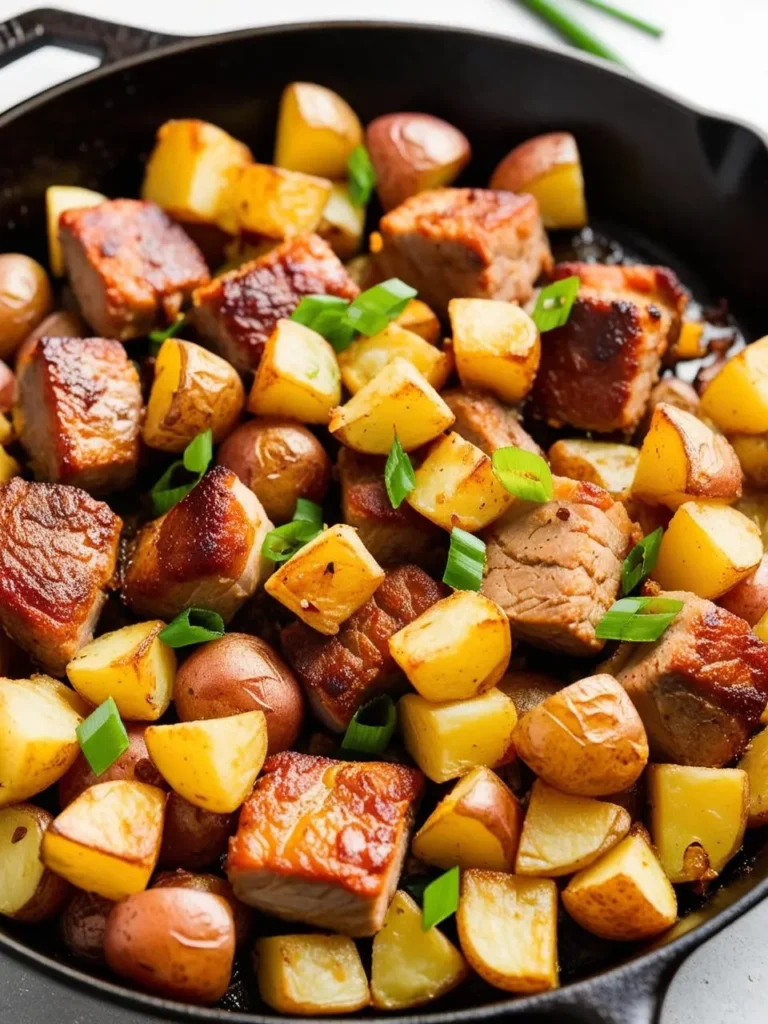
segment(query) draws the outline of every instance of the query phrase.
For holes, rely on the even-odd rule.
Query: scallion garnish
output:
[[[359,145],[352,150],[347,163],[348,177],[348,189],[351,202],[357,207],[364,207],[368,204],[377,181],[377,176],[366,147]]]
[[[455,913],[458,907],[460,884],[460,872],[458,866],[454,866],[445,872],[425,887],[423,895],[422,930],[426,931],[435,926]]]
[[[166,328],[151,331],[148,336],[150,344],[150,354],[156,355],[164,341],[179,334],[186,325],[186,316],[180,313],[171,325]]]
[[[393,320],[402,313],[410,301],[418,294],[416,290],[398,278],[391,278],[359,294],[350,304],[345,316],[345,322],[359,332],[368,336],[372,336],[380,332]]]
[[[350,303],[346,300],[333,295],[311,295],[303,298],[296,309],[291,315],[290,319],[310,328],[323,336],[337,351],[341,351],[354,341],[355,329],[346,323],[345,316]]]
[[[114,699],[111,695],[89,715],[77,728],[76,733],[79,744],[85,758],[94,774],[100,776],[129,748],[129,739]]]
[[[580,277],[573,275],[553,283],[541,289],[538,295],[532,318],[541,334],[562,326],[568,321],[572,307],[578,293],[580,285]]]
[[[264,537],[261,554],[269,560],[278,563],[286,562],[302,547],[323,531],[322,510],[319,505],[305,499],[298,499],[293,520],[272,530]]]
[[[614,603],[601,619],[595,630],[596,637],[601,639],[644,642],[657,640],[674,620],[683,608],[683,602],[675,599],[656,597],[625,597]]]
[[[561,36],[580,49],[591,54],[624,66],[623,59],[589,31],[579,22],[571,18],[551,0],[521,0],[526,6],[554,28]]]
[[[492,454],[492,466],[495,475],[509,493],[523,500],[542,503],[552,499],[554,489],[551,471],[545,460],[535,453],[516,447],[503,447],[495,450]]]
[[[451,532],[450,546],[445,570],[442,579],[444,583],[456,590],[479,591],[482,584],[485,562],[486,544],[477,537],[454,526]]]
[[[415,479],[413,467],[409,456],[403,449],[396,434],[386,462],[384,474],[386,490],[392,507],[398,509],[407,495],[415,486]]]
[[[304,498],[298,498],[294,512],[293,521],[298,521],[307,522],[313,524],[318,531],[322,530],[323,522],[323,517],[322,508],[316,503]]]
[[[611,16],[656,38],[661,38],[664,30],[622,9],[617,8],[600,0],[582,0],[583,3]]]
[[[200,481],[210,465],[213,455],[212,430],[208,429],[194,438],[185,448],[182,459],[174,462],[166,471],[153,487],[150,492],[155,515],[159,516],[165,514],[187,495]],[[187,478],[182,482],[174,483],[180,473]],[[191,480],[188,474],[192,474]]]
[[[395,706],[391,698],[386,693],[372,699],[358,709],[349,724],[341,744],[342,749],[368,755],[379,755],[387,749],[395,728],[397,719]]]
[[[663,528],[659,527],[636,544],[624,561],[622,567],[622,595],[628,595],[652,572],[657,560],[663,536]]]
[[[192,607],[185,610],[178,615],[159,633],[159,639],[172,648],[180,648],[210,641],[219,638],[224,635],[224,623],[220,615],[216,612],[200,608]]]

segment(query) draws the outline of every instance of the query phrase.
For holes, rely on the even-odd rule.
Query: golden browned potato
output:
[[[768,610],[768,555],[764,555],[755,569],[735,586],[722,595],[718,603],[723,607],[744,619],[753,627]]]
[[[758,528],[762,536],[764,547],[768,548],[768,493],[754,491],[745,494],[734,503],[733,507],[748,517]]]
[[[517,753],[539,777],[563,792],[581,796],[604,796],[628,787],[639,777],[648,762],[648,743],[642,721],[622,686],[611,675],[599,674],[574,683],[548,698],[520,719],[513,738]]]
[[[51,272],[54,277],[64,277],[65,270],[59,235],[59,221],[61,214],[67,210],[97,206],[108,199],[105,195],[88,189],[74,186],[50,186],[46,191],[45,195],[48,241],[48,260]]]
[[[544,225],[548,229],[581,228],[587,224],[587,211],[585,202],[583,174],[576,139],[568,132],[553,132],[528,139],[508,153],[496,167],[490,181],[490,188],[532,195],[537,199]]]
[[[16,476],[21,474],[22,468],[19,462],[11,456],[0,446],[0,485],[7,483]]]
[[[144,989],[167,997],[195,1003],[212,1004],[223,996],[229,984],[235,949],[235,930],[232,912],[227,902],[218,895],[181,888],[155,888],[131,896],[114,907],[109,916],[104,939],[104,952],[107,963],[113,971]]]
[[[278,1012],[309,1016],[329,1015],[356,1011],[370,1004],[370,995],[368,983],[358,951],[352,939],[338,935],[301,934],[262,938],[257,941],[254,949],[256,973],[261,997],[267,1005]]]
[[[441,350],[413,331],[405,328],[397,322],[391,322],[384,330],[370,337],[361,336],[338,355],[338,360],[343,383],[350,393],[354,394],[373,379],[392,359],[399,357],[411,362],[433,388],[439,391],[445,384],[453,368],[453,356],[449,349]]]
[[[180,868],[193,871],[212,865],[226,852],[228,841],[236,826],[236,814],[218,814],[193,805],[171,790],[167,800],[161,847],[158,859],[158,866],[166,868]]]
[[[365,207],[354,205],[349,192],[349,188],[346,182],[338,182],[333,184],[330,196],[323,211],[322,218],[316,232],[326,240],[338,257],[342,260],[352,259],[361,247],[365,221]]]
[[[523,400],[531,389],[539,366],[541,355],[541,342],[539,332],[532,318],[521,307],[505,301],[475,298],[454,298],[447,304],[453,335],[453,348],[458,374],[463,387],[489,390],[503,401],[515,404]]]
[[[26,255],[11,253],[0,254],[0,358],[5,359],[12,355],[25,338],[50,312],[53,304],[53,294],[47,274],[41,265]]]
[[[631,489],[639,457],[639,450],[629,445],[584,439],[571,439],[556,441],[548,450],[548,458],[552,472],[557,475],[597,484],[616,496],[624,495]]]
[[[685,319],[681,325],[678,337],[665,355],[665,364],[672,364],[682,361],[701,358],[706,354],[706,349],[703,343],[704,325],[703,320],[691,320]]]
[[[410,300],[403,312],[396,318],[395,322],[405,329],[417,334],[425,340],[434,345],[438,344],[441,334],[441,327],[439,319],[426,303],[417,298]]]
[[[58,782],[58,801],[62,810],[88,788],[98,783],[119,780],[135,781],[164,788],[164,781],[150,760],[144,739],[146,723],[125,723],[130,746],[98,777],[93,771],[82,753],[78,753],[76,760]]]
[[[765,729],[753,737],[746,752],[738,763],[738,767],[747,773],[748,778],[749,802],[747,827],[752,828],[759,827],[768,822],[768,729]]]
[[[760,488],[768,487],[768,435],[759,435],[739,434],[730,436],[729,440],[740,462],[745,475],[750,483]]]
[[[563,684],[542,673],[516,670],[507,673],[497,685],[499,689],[513,700],[519,716],[523,715],[563,688]]]
[[[39,857],[43,834],[53,819],[51,813],[31,804],[21,803],[0,810],[0,914],[26,923],[38,923],[53,917],[61,907],[69,892],[67,882],[46,868]]]
[[[211,893],[224,899],[230,907],[234,920],[236,945],[241,947],[248,939],[252,931],[254,914],[253,910],[235,897],[234,892],[228,881],[216,875],[195,873],[184,870],[160,872],[154,879],[151,888],[178,888]]]
[[[701,401],[701,411],[726,433],[762,434],[768,432],[768,336],[748,345],[731,359],[727,360],[703,393]]]
[[[77,889],[63,910],[60,920],[60,933],[64,944],[68,952],[77,959],[95,965],[104,963],[104,938],[108,916],[115,903],[94,893]]]
[[[227,185],[221,197],[216,222],[221,229],[231,235],[247,233],[278,240],[283,240],[311,233],[318,227],[332,190],[332,182],[322,177],[317,177],[264,164],[254,163],[230,169],[227,173]]]
[[[321,85],[305,82],[294,82],[286,86],[281,96],[276,139],[274,161],[278,167],[333,179],[346,178],[348,159],[353,149],[363,142],[363,129],[357,116],[347,102],[335,92]]]

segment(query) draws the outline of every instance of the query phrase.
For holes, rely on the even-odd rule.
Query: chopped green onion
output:
[[[208,429],[197,435],[186,447],[183,454],[183,467],[190,472],[197,473],[201,475],[206,472],[213,456],[212,429]]]
[[[171,325],[164,329],[160,329],[151,331],[148,336],[150,344],[150,354],[156,355],[164,341],[179,334],[186,325],[186,316],[180,313]]]
[[[172,463],[150,491],[155,515],[159,516],[165,514],[187,495],[200,481],[210,465],[213,455],[212,431],[208,429],[195,437],[187,446],[181,459]],[[182,473],[182,482],[174,483],[179,477]],[[192,479],[187,475],[192,473]]]
[[[572,307],[578,293],[580,285],[580,277],[573,275],[542,288],[538,295],[536,303],[532,317],[539,331],[543,333],[562,326],[568,321]]]
[[[89,715],[76,729],[77,738],[85,759],[96,776],[103,774],[129,747],[129,739],[114,699],[111,695]]]
[[[624,561],[622,567],[622,595],[629,595],[652,571],[657,561],[663,536],[663,528],[659,527],[636,544]]]
[[[656,38],[661,38],[663,35],[663,29],[643,20],[627,11],[615,7],[600,0],[582,0],[582,2]]]
[[[486,544],[477,537],[455,526],[451,533],[450,546],[445,570],[442,579],[444,583],[456,590],[464,590],[479,591],[482,584],[485,561]]]
[[[279,563],[287,561],[302,547],[323,531],[322,509],[315,503],[299,497],[292,521],[272,530],[266,535],[262,545],[262,555],[269,560]]]
[[[386,462],[384,474],[386,490],[392,507],[398,509],[405,498],[415,487],[415,479],[413,467],[409,456],[403,449],[396,434]]]
[[[422,930],[426,931],[448,918],[456,912],[459,902],[460,872],[457,865],[445,872],[425,887],[423,897]]]
[[[579,22],[567,16],[564,11],[551,0],[521,0],[527,7],[554,28],[560,35],[580,49],[591,54],[624,66],[622,58],[591,33]]]
[[[397,718],[395,706],[389,695],[383,694],[374,698],[358,709],[349,724],[341,744],[341,749],[360,753],[379,755],[385,751],[392,737],[396,724]]]
[[[410,301],[418,294],[416,290],[397,278],[391,278],[359,294],[348,307],[345,316],[345,322],[359,332],[368,336],[372,336],[380,332],[393,320],[402,313]]]
[[[675,599],[656,597],[625,597],[614,603],[601,619],[596,628],[595,634],[598,639],[621,640],[639,642],[655,641],[661,636],[683,608],[683,602]]]
[[[492,454],[492,466],[495,475],[509,493],[523,500],[542,503],[552,499],[554,489],[551,471],[546,461],[533,452],[512,446],[496,449]]]
[[[377,181],[377,176],[366,147],[359,145],[352,150],[347,163],[348,175],[348,189],[351,201],[357,207],[364,207],[368,204]]]
[[[345,322],[345,315],[350,304],[347,300],[331,295],[311,295],[303,298],[291,315],[290,319],[310,328],[323,336],[337,351],[341,351],[354,341],[355,329]]]
[[[159,637],[164,643],[173,648],[180,648],[217,639],[224,635],[225,628],[221,616],[216,612],[200,608],[193,607],[185,610],[178,615],[159,633]]]
[[[323,522],[323,515],[322,508],[316,503],[306,499],[298,498],[293,518],[293,521],[307,522],[313,524],[318,531],[322,530]]]

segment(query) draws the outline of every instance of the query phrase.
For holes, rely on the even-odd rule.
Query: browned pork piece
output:
[[[674,273],[667,268],[648,266],[613,266],[566,262],[557,266],[551,276],[556,280],[575,275],[583,282],[566,324],[543,335],[541,363],[533,389],[533,413],[555,427],[566,425],[600,432],[631,431],[640,421],[659,373],[662,356],[678,334],[688,297]]]
[[[55,484],[33,483],[15,478],[0,490],[0,625],[13,640],[27,651],[50,673],[60,676],[75,653],[92,638],[93,630],[106,597],[104,592],[115,572],[122,521],[105,505],[78,488]]]
[[[350,300],[357,296],[359,289],[328,244],[317,235],[312,234],[284,242],[263,256],[215,279],[209,284],[197,290],[194,296],[194,320],[199,331],[228,360],[240,371],[257,368],[265,344],[279,319],[289,317],[304,296],[316,294],[326,294]]]
[[[512,446],[525,449],[545,458],[545,453],[523,427],[514,410],[498,401],[495,397],[487,393],[457,388],[443,392],[441,396],[457,418],[452,427],[454,431],[489,455],[498,448]]]
[[[672,592],[659,595],[685,601],[683,610],[656,643],[624,643],[605,666],[625,688],[641,716],[647,732],[652,760],[697,766],[720,767],[742,754],[753,731],[757,728],[768,697],[768,646],[752,632],[746,621],[711,602],[686,592]]]
[[[418,290],[420,296],[439,316],[445,316],[449,299],[459,296],[524,302],[531,296],[534,283],[542,272],[551,268],[552,258],[536,200],[532,195],[516,195],[510,192],[468,188],[446,188],[418,193],[385,215],[380,222],[382,249],[376,258],[383,274],[400,278]]]
[[[621,503],[595,484],[555,478],[555,500],[539,505],[520,501],[483,533],[487,546],[487,572],[481,592],[496,602],[508,615],[513,636],[538,646],[576,656],[590,656],[599,652],[606,642],[595,637],[595,626],[618,596],[622,563],[639,536]]]
[[[194,289],[211,278],[201,252],[179,225],[154,203],[129,199],[115,199],[90,208],[66,210],[60,217],[59,234],[67,274],[84,316],[97,333],[105,337],[124,340],[145,335],[156,326],[172,321]]]
[[[138,534],[125,573],[122,592],[126,603],[137,616],[169,620],[188,607],[202,607],[219,613],[227,623],[246,599],[252,595],[268,572],[268,565],[261,555],[263,539],[272,526],[258,499],[231,470],[218,466],[210,470],[188,494],[166,514],[144,526]]]
[[[361,762],[349,763],[292,752],[281,752],[269,758],[251,796],[242,807],[237,835],[231,840],[226,871],[238,899],[269,914],[356,937],[371,936],[379,930],[397,885],[415,809],[423,788],[423,775],[414,769],[390,763]]]
[[[36,479],[79,486],[95,494],[104,494],[129,486],[133,481],[138,463],[142,400],[139,376],[120,341],[99,338],[63,338],[45,337],[35,345],[20,381],[17,410],[21,420],[20,440],[26,450]]]
[[[305,690],[315,715],[331,729],[343,732],[360,706],[372,697],[397,685],[403,677],[389,652],[388,639],[446,595],[446,589],[415,565],[402,565],[389,571],[371,599],[345,622],[336,636],[323,636],[299,620],[281,631],[281,644],[284,655],[292,666]]]

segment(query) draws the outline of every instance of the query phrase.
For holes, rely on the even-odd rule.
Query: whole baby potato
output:
[[[53,303],[53,294],[47,274],[41,265],[26,255],[11,253],[0,254],[0,358],[6,358],[14,352],[30,331],[34,329],[50,311]]]
[[[174,702],[181,722],[225,717],[256,710],[263,711],[266,718],[269,754],[290,748],[294,744],[303,723],[304,699],[302,690],[291,670],[278,654],[264,640],[241,633],[230,633],[197,649],[182,665],[177,673],[174,686]]]
[[[768,555],[764,555],[760,563],[749,575],[721,597],[718,602],[723,607],[747,621],[753,627],[768,610]]]
[[[279,524],[293,519],[297,498],[304,498],[319,503],[323,501],[331,479],[331,462],[320,442],[306,427],[292,421],[268,418],[251,420],[234,430],[220,447],[217,459],[218,463],[231,469],[258,497],[270,519]]]
[[[60,920],[60,929],[63,942],[68,951],[79,960],[95,964],[104,963],[104,938],[108,916],[114,904],[111,900],[83,890],[76,890],[62,913]]]
[[[182,870],[162,872],[156,876],[151,888],[176,888],[189,889],[200,892],[208,892],[221,897],[228,903],[232,911],[235,925],[236,945],[241,946],[249,937],[252,930],[254,913],[252,909],[236,898],[229,882],[221,877],[211,874],[194,873]]]
[[[119,780],[137,781],[167,789],[166,784],[151,762],[144,740],[144,733],[147,723],[126,723],[129,745],[126,751],[118,757],[108,769],[98,776],[92,770],[82,753],[79,753],[75,761],[59,782],[58,787],[59,804],[62,810],[88,788],[98,783]]]
[[[234,830],[236,819],[235,814],[220,814],[195,806],[176,793],[170,792],[166,806],[162,842],[158,862],[159,866],[192,870],[206,867],[212,864],[226,851],[228,839]]]

